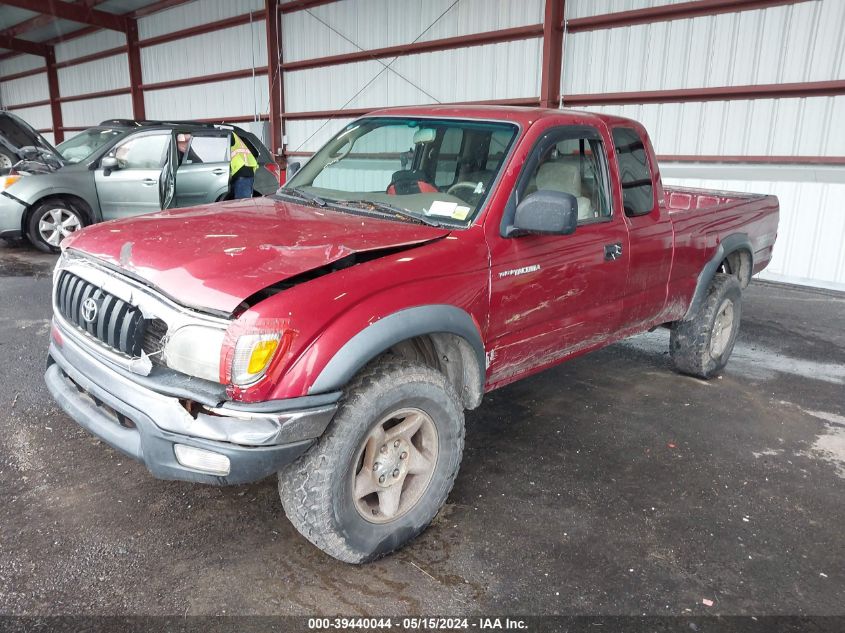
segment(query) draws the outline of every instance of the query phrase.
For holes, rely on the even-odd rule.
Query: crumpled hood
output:
[[[67,247],[102,260],[147,281],[181,304],[192,307],[230,313],[247,297],[285,279],[330,263],[357,252],[416,245],[448,235],[447,230],[427,226],[360,216],[268,198],[254,198],[186,209],[171,210],[98,224],[70,236],[66,241]]]

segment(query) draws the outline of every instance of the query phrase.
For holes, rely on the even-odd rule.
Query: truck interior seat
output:
[[[594,217],[593,207],[590,199],[584,195],[577,157],[575,160],[565,158],[546,162],[538,169],[535,179],[536,189],[543,189],[569,193],[576,197],[578,204],[578,219],[586,219]]]

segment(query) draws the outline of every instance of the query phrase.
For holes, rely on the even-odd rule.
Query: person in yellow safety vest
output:
[[[241,139],[233,132],[231,136],[230,159],[230,176],[233,199],[251,198],[253,194],[254,177],[259,163]]]

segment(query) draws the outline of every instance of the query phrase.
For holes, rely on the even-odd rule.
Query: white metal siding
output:
[[[48,105],[38,106],[13,110],[12,113],[21,118],[32,126],[35,130],[44,129],[52,129],[52,118],[49,104]]]
[[[567,19],[587,17],[596,15],[633,10],[672,4],[689,1],[687,0],[566,0],[566,15]]]
[[[577,33],[566,35],[563,78],[564,94],[636,91],[833,80],[845,78],[845,3],[840,0],[823,0],[748,11]]]
[[[63,97],[78,95],[115,89],[129,87],[128,60],[126,53],[105,58],[58,69],[59,91]]]
[[[399,57],[387,69],[379,61],[368,61],[285,73],[286,111],[294,112],[348,108],[480,100],[536,96],[539,92],[540,70],[537,60],[541,52],[541,40],[532,39]]]
[[[126,38],[124,34],[118,31],[106,30],[102,30],[57,44],[55,48],[56,59],[60,62],[69,60],[93,54],[121,46],[126,45]]]
[[[64,126],[71,127],[87,127],[99,124],[103,119],[122,118],[132,118],[132,109],[131,98],[129,94],[61,103],[62,115]]]
[[[181,39],[141,49],[142,71],[145,83],[155,83],[176,80],[201,75],[213,74],[267,65],[265,21],[259,20],[248,24]]]
[[[49,99],[49,91],[46,76],[46,71],[9,81],[4,81],[0,83],[0,99],[5,107],[23,103],[27,103]]]
[[[8,75],[38,69],[43,69],[45,66],[44,58],[40,56],[24,54],[18,55],[8,59],[0,61],[0,75]]]
[[[840,80],[845,77],[845,1],[822,0],[763,9],[569,34],[564,39],[563,103],[567,94],[643,91]],[[838,96],[589,107],[585,109],[639,119],[649,131],[659,155],[747,156],[845,156],[845,96]],[[665,177],[667,173],[692,173],[704,167],[663,164],[665,181],[692,186],[773,194],[779,197],[781,209],[779,236],[772,263],[761,277],[845,289],[845,250],[841,245],[845,232],[845,215],[841,201],[845,192],[845,168],[792,167],[791,179],[783,178],[783,166],[727,166],[723,169],[736,173],[729,178]],[[644,0],[567,0],[567,19],[667,3]]]
[[[845,134],[838,134],[833,131],[845,129],[845,96],[805,98],[702,102],[589,107],[584,110],[623,116],[641,121],[649,131],[658,154],[683,155],[841,156],[845,155]]]
[[[252,11],[263,9],[265,3],[261,0],[197,0],[149,15],[138,20],[139,39],[145,39],[240,15]]]
[[[778,195],[781,207],[778,237],[771,262],[766,270],[760,274],[761,278],[815,285],[845,290],[845,250],[842,246],[842,240],[845,235],[845,215],[842,204],[845,199],[845,183],[753,180],[720,180],[682,179],[668,177],[666,183],[688,186]]]
[[[268,83],[265,75],[257,76],[255,81],[250,77],[220,82],[153,91],[146,93],[145,109],[148,119],[171,119],[220,118],[249,114],[257,110],[266,112],[268,105]]]
[[[282,22],[283,59],[288,62],[371,49],[431,40],[540,23],[543,19],[544,0],[462,0],[438,20],[454,0],[345,0],[283,15]]]

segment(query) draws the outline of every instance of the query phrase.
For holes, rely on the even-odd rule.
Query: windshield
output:
[[[95,128],[84,131],[68,140],[58,145],[57,149],[64,159],[70,163],[77,163],[87,158],[103,145],[117,136],[123,134],[124,130],[108,128],[103,129]]]
[[[466,225],[474,218],[494,183],[517,133],[517,127],[511,124],[448,120],[392,117],[363,119],[349,124],[321,149],[293,176],[280,193],[293,189],[310,194],[326,202],[348,202],[353,206],[392,206],[409,212],[423,221],[432,220]]]

